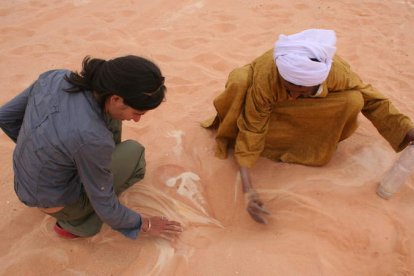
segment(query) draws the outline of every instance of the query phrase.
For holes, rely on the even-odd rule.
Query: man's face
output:
[[[315,95],[319,88],[319,85],[308,87],[309,86],[304,86],[296,85],[283,79],[283,84],[291,98],[293,99],[302,98],[306,98]]]
[[[127,105],[125,105],[123,99],[120,97],[116,95],[111,95],[107,100],[105,104],[105,111],[109,114],[111,118],[118,120],[132,120],[135,122],[139,122],[141,118],[141,116],[145,114],[147,112],[145,111],[137,110],[132,108]]]

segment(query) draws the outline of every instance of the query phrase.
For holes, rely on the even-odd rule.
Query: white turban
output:
[[[274,59],[279,72],[284,79],[294,84],[304,86],[314,86],[320,84],[325,81],[329,73],[334,55],[336,50],[336,37],[335,32],[331,30],[315,29],[309,29],[293,35],[280,35],[279,40],[275,43],[274,52]],[[311,59],[317,59],[319,62],[312,61]]]

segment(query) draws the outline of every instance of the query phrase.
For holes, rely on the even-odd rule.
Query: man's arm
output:
[[[272,103],[265,91],[254,85],[247,92],[244,107],[237,121],[237,124],[239,132],[235,144],[235,157],[238,164],[243,167],[252,167],[259,157],[265,146],[265,139],[268,129],[270,117],[272,110]]]
[[[31,86],[1,107],[0,110],[0,127],[9,138],[16,143],[23,120],[30,93],[34,85]]]
[[[348,63],[338,56],[336,56],[330,73],[327,80],[329,92],[352,90],[357,90],[361,92],[364,100],[364,105],[362,111],[363,115],[369,119],[379,132],[390,144],[395,151],[400,151],[407,145],[408,141],[413,141],[414,137],[410,138],[408,134],[410,130],[414,128],[414,124],[409,117],[403,114],[392,104],[390,100],[379,92],[369,84],[363,82],[356,73],[352,71]]]
[[[414,125],[409,117],[403,114],[393,105],[389,99],[385,97],[377,91],[371,85],[367,85],[361,89],[361,90],[365,103],[362,112],[373,124],[381,135],[387,140],[395,151],[398,152],[405,148],[408,143],[409,142],[414,140],[413,134],[410,137],[410,130],[414,129]]]
[[[243,110],[237,121],[239,132],[236,140],[235,149],[235,158],[240,168],[240,172],[243,191],[246,197],[247,203],[247,210],[251,217],[257,222],[266,224],[268,222],[261,216],[271,214],[264,208],[263,203],[257,193],[252,187],[249,169],[258,159],[265,146],[265,137],[267,133],[270,116],[272,109],[272,103],[266,92],[258,87],[251,87],[247,93]]]

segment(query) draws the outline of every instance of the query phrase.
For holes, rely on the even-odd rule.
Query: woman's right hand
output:
[[[176,238],[184,230],[179,222],[171,220],[163,216],[154,216],[152,217],[143,217],[142,220],[141,231],[150,235],[160,237],[169,240]]]

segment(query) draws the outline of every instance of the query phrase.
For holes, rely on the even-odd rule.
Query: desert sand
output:
[[[253,185],[257,188],[272,214],[267,225],[258,225],[247,214],[239,176],[234,159],[220,160],[214,157],[214,132],[200,128],[200,122],[214,114],[212,99],[222,91],[228,75],[233,68],[242,66],[272,47],[280,33],[289,34],[312,28],[325,28],[336,30],[338,53],[348,61],[361,78],[388,96],[401,111],[414,118],[414,2],[410,0],[332,1],[282,0],[132,0],[128,1],[84,0],[43,1],[39,0],[0,1],[0,106],[25,89],[43,71],[60,68],[79,70],[84,55],[107,58],[130,54],[140,55],[154,60],[164,72],[168,89],[167,100],[161,107],[146,114],[139,123],[125,122],[123,139],[136,139],[146,146],[148,170],[145,179],[123,194],[119,200],[133,209],[146,214],[163,215],[181,222],[186,229],[175,243],[143,235],[133,242],[105,225],[97,236],[85,239],[65,240],[53,233],[54,219],[33,208],[25,207],[16,197],[13,187],[12,156],[14,145],[0,130],[0,214],[0,275],[414,275],[414,177],[410,177],[406,186],[390,200],[380,199],[375,192],[378,183],[398,156],[367,119],[360,115],[358,129],[352,137],[340,143],[330,163],[322,168],[272,162],[262,157],[252,171]]]

